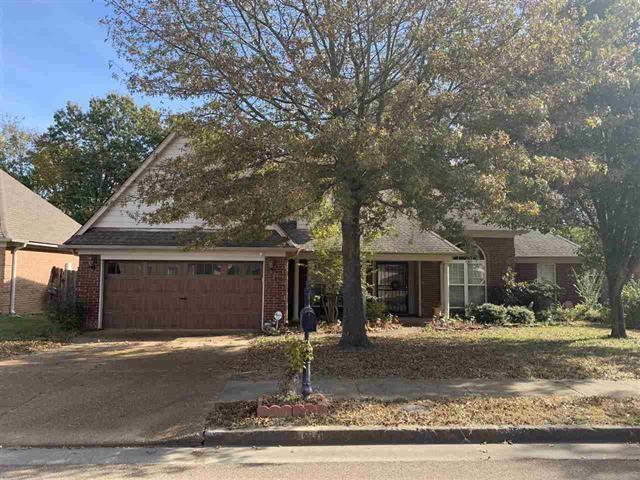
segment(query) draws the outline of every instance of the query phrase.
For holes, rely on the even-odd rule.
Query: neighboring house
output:
[[[313,255],[313,244],[306,221],[287,221],[269,227],[269,237],[250,244],[227,244],[208,250],[188,251],[183,248],[182,234],[202,222],[192,217],[181,223],[150,225],[136,220],[138,211],[148,211],[154,207],[136,203],[136,182],[152,164],[178,154],[187,144],[173,133],[167,138],[99,211],[66,243],[80,254],[77,294],[87,307],[87,326],[93,328],[130,328],[257,329],[279,309],[289,318],[295,318],[301,306],[303,291],[306,285],[306,269],[300,267]],[[575,300],[570,272],[579,262],[576,245],[560,237],[532,232],[521,232],[467,222],[464,233],[475,246],[470,256],[435,232],[425,231],[407,217],[399,217],[392,224],[392,229],[373,244],[375,268],[374,291],[385,303],[389,312],[431,318],[437,306],[445,312],[462,310],[467,304],[485,302],[500,285],[504,274],[510,266],[524,279],[554,280],[567,290],[566,299]]]
[[[76,269],[78,265],[78,259],[69,247],[64,247],[64,241],[79,229],[80,225],[61,211],[33,192],[5,172],[0,170],[0,314],[8,314],[36,313],[44,310],[47,289],[52,267]]]

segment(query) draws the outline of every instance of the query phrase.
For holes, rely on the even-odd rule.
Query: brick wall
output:
[[[100,278],[101,274],[100,267],[100,256],[94,255],[80,255],[79,260],[79,265],[76,283],[77,298],[82,302],[85,308],[85,315],[83,327],[90,329],[97,329],[99,325],[99,310]]]
[[[283,257],[265,257],[264,285],[264,319],[269,320],[273,319],[274,313],[279,309],[283,314],[285,321],[288,317],[287,309],[288,303],[288,278],[287,259]]]
[[[532,281],[536,280],[537,276],[537,264],[533,263],[515,263],[514,270],[516,274],[516,281]]]
[[[16,313],[36,313],[44,311],[46,307],[46,293],[52,267],[64,268],[66,263],[70,263],[72,269],[77,269],[78,263],[78,257],[72,254],[24,249],[17,251],[17,268],[15,302]],[[3,257],[0,266],[3,276],[2,286],[0,290],[0,308],[2,313],[8,313],[10,304],[11,267],[13,252],[9,250],[3,249]]]
[[[489,288],[499,287],[503,286],[502,278],[509,267],[513,268],[515,255],[514,239],[510,237],[508,238],[476,238],[472,239],[480,246],[486,256],[487,274],[487,284]]]
[[[433,310],[436,305],[440,305],[441,300],[440,269],[440,262],[421,262],[421,280],[422,312],[422,316],[426,318],[432,318],[433,314]]]
[[[564,302],[569,301],[574,304],[579,303],[579,298],[575,289],[573,271],[578,269],[581,265],[577,264],[558,263],[556,266],[556,282],[563,290],[563,294],[559,302]],[[537,263],[517,263],[514,269],[516,273],[516,279],[519,281],[534,281],[537,277]]]
[[[575,305],[579,302],[579,298],[575,289],[573,271],[577,271],[580,266],[579,264],[556,264],[556,280],[558,285],[564,290],[561,302],[569,301]]]

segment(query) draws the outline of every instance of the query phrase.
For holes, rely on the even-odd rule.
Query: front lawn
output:
[[[67,332],[63,332],[56,326],[50,323],[45,314],[30,314],[28,315],[14,316],[0,315],[0,359],[49,349],[59,346],[68,340],[74,334]]]
[[[352,426],[419,426],[423,427],[496,425],[504,426],[579,425],[618,425],[635,426],[640,425],[640,398],[617,399],[602,397],[516,397],[506,398],[484,397],[466,397],[455,399],[434,399],[411,401],[347,400],[333,401],[329,408],[329,414],[322,416],[312,415],[304,417],[272,418],[260,418],[256,416],[256,402],[218,403],[207,419],[207,427],[232,429],[283,426],[306,426],[329,425]]]
[[[591,378],[616,380],[629,379],[640,379],[640,331],[629,332],[629,338],[624,340],[609,339],[609,328],[587,325],[540,326],[515,328],[497,327],[474,330],[439,330],[417,327],[404,327],[393,330],[369,333],[376,347],[369,351],[343,351],[337,348],[339,334],[318,334],[311,336],[315,352],[312,370],[315,375],[348,378],[375,377],[395,377],[429,379],[467,378],[510,379],[586,379]],[[238,370],[258,378],[271,378],[279,376],[286,363],[284,351],[286,336],[274,337],[260,337],[253,340]]]

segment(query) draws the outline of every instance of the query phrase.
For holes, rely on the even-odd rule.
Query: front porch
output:
[[[407,320],[414,318],[430,319],[439,314],[448,317],[450,312],[449,266],[453,259],[426,255],[421,257],[377,256],[373,262],[373,270],[368,279],[372,289],[372,294],[384,302],[386,312],[395,314]],[[298,321],[298,314],[303,305],[304,290],[307,285],[307,270],[308,258],[302,259],[289,259],[288,274],[289,320]]]

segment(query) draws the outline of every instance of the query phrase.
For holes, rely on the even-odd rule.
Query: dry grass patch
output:
[[[376,347],[370,351],[350,352],[340,350],[337,346],[339,334],[319,334],[312,336],[315,352],[313,370],[315,374],[342,378],[391,377],[430,379],[464,378],[557,379],[586,379],[591,378],[616,380],[640,378],[640,332],[630,332],[628,340],[608,339],[609,329],[595,326],[536,326],[515,328],[497,327],[475,330],[438,330],[429,328],[407,327],[369,334]],[[261,337],[252,341],[239,367],[243,371],[257,377],[276,377],[285,363],[284,337]]]
[[[75,333],[73,332],[63,332],[49,322],[45,315],[41,314],[35,314],[31,315],[11,316],[0,316],[0,359],[9,358],[14,356],[33,353],[47,350],[59,347],[68,341]]]
[[[465,398],[411,401],[342,400],[332,402],[328,415],[284,418],[257,418],[256,413],[256,402],[234,402],[218,404],[207,420],[207,428],[223,428],[232,429],[283,426],[420,426],[424,427],[497,425],[502,426],[585,425],[616,425],[635,426],[640,425],[640,398],[615,399],[603,397],[524,397],[506,398],[484,397],[463,397]]]

